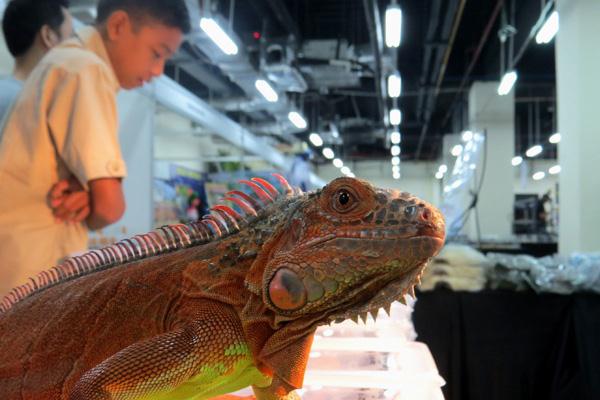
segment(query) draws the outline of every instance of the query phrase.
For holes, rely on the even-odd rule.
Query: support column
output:
[[[598,43],[600,36],[600,0],[559,0],[557,6],[560,17],[560,30],[556,38],[556,57],[558,124],[562,139],[559,145],[559,161],[562,169],[559,182],[559,253],[566,255],[575,252],[591,252],[600,250],[600,177],[598,173],[600,166],[600,76],[600,54]]]
[[[512,228],[514,193],[513,183],[514,179],[514,172],[510,162],[514,154],[514,123],[515,119],[514,90],[508,95],[500,97],[497,93],[499,82],[475,82],[469,92],[469,126],[472,131],[479,132],[487,131],[487,140],[486,169],[478,204],[478,210],[481,234],[481,239],[509,239],[512,234]],[[475,215],[470,217],[469,232],[470,238],[476,239]],[[481,177],[482,169],[481,160],[478,166],[478,176]]]

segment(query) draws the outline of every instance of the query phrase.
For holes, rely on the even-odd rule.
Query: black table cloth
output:
[[[581,293],[570,295],[538,294],[532,292],[484,291],[475,293],[455,292],[445,289],[418,293],[413,318],[419,341],[426,343],[430,348],[440,373],[447,383],[443,389],[446,400],[499,400],[538,399],[557,400],[600,399],[600,295]]]

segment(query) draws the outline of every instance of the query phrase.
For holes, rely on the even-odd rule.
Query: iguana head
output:
[[[365,181],[349,178],[338,178],[319,191],[302,197],[288,207],[289,215],[278,227],[248,273],[246,282],[250,290],[261,296],[265,305],[275,313],[279,322],[308,317],[318,324],[347,318],[366,317],[367,312],[375,312],[382,307],[387,308],[392,301],[399,299],[412,289],[430,258],[437,254],[445,242],[445,225],[442,215],[436,208],[403,191],[376,189]]]

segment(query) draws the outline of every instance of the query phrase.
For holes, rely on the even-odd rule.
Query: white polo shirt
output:
[[[76,36],[51,50],[36,67],[24,85],[23,90],[6,123],[0,149],[0,296],[46,269],[53,266],[64,257],[87,249],[87,227],[83,224],[56,222],[47,203],[47,193],[57,181],[74,175],[87,190],[89,181],[100,178],[125,177],[126,171],[118,140],[118,122],[116,99],[119,84],[99,32],[88,26]]]

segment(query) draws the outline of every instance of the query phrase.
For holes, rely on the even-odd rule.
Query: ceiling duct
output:
[[[294,54],[290,47],[278,44],[271,44],[266,48],[264,57],[261,57],[261,68],[273,84],[282,92],[292,92],[303,93],[308,90],[308,86],[302,74],[292,65],[294,61]]]
[[[293,107],[286,96],[279,96],[278,102],[269,102],[260,95],[255,86],[256,80],[264,77],[251,65],[248,55],[242,46],[239,46],[238,53],[234,55],[225,55],[200,28],[198,24],[192,24],[193,30],[188,36],[188,41],[200,51],[205,54],[212,64],[216,65],[231,81],[239,86],[249,99],[246,106],[236,98],[231,105],[227,102],[215,104],[216,107],[230,110],[237,107],[238,112],[248,109],[267,112],[275,118],[282,128],[282,134],[287,135],[303,131],[294,126],[288,119],[288,114]],[[201,16],[197,1],[186,0],[193,21],[199,21]],[[211,18],[217,22],[222,28],[230,26],[221,16],[212,14]],[[243,43],[233,32],[227,32],[235,43]]]
[[[298,60],[301,72],[309,77],[311,89],[320,90],[324,88],[343,88],[360,87],[361,82],[360,78],[369,67],[358,62],[354,46],[349,45],[347,40],[326,39],[324,40],[311,40],[304,43],[302,49],[302,56]]]

